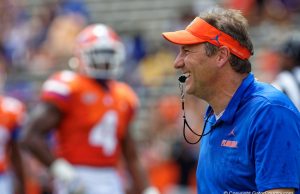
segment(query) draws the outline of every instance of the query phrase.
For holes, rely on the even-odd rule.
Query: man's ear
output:
[[[221,48],[220,46],[217,54],[217,59],[216,57],[218,67],[222,67],[227,63],[229,59],[231,54],[230,55],[230,51],[229,48],[225,46],[221,46]]]

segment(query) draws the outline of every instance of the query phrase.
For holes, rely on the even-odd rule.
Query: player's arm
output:
[[[18,144],[15,140],[11,140],[10,142],[10,146],[9,155],[11,163],[11,166],[15,174],[14,187],[17,194],[22,194],[26,193],[25,190],[25,180],[24,167],[21,155],[21,151],[19,148]]]
[[[24,127],[24,134],[21,141],[22,146],[26,148],[39,160],[46,166],[48,167],[52,164],[55,159],[48,146],[46,137],[49,132],[58,125],[62,118],[62,112],[55,106],[49,103],[42,102],[35,107],[32,111]]]
[[[122,147],[125,160],[129,171],[132,177],[133,185],[136,193],[142,193],[143,190],[147,187],[148,183],[146,180],[145,174],[144,174],[140,163],[137,154],[137,152],[134,140],[132,137],[132,136],[129,131],[126,135],[122,143]]]
[[[131,174],[133,183],[134,191],[137,194],[159,194],[158,190],[154,187],[150,187],[148,181],[147,182],[147,177],[144,170],[143,169],[139,160],[136,148],[136,145],[134,140],[130,132],[131,131],[129,131],[124,139],[122,143],[122,147],[125,160],[126,160],[126,164],[130,173]]]
[[[59,125],[59,124],[63,118],[63,112],[59,110],[56,106],[50,103],[43,102],[36,107],[32,112],[27,122],[24,127],[24,131],[25,133],[21,142],[22,145],[26,148],[39,160],[46,166],[49,168],[51,174],[54,178],[60,182],[65,185],[68,190],[72,192],[83,192],[84,186],[79,182],[75,185],[73,184],[77,182],[77,175],[73,167],[67,160],[60,158],[56,158],[52,153],[47,143],[47,136],[50,131]]]

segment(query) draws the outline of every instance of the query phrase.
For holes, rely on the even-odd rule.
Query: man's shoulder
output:
[[[238,113],[239,117],[245,119],[249,122],[253,122],[258,124],[262,122],[264,123],[267,118],[267,120],[271,119],[272,120],[280,118],[290,119],[286,117],[292,117],[296,119],[300,119],[299,112],[295,106],[287,96],[269,84],[264,83],[260,82],[256,82],[256,83],[252,85],[250,89],[244,94],[244,97],[240,104]]]
[[[125,92],[135,93],[132,87],[126,83],[121,81],[113,81],[113,87],[119,91],[119,92],[123,92],[127,93]]]
[[[291,101],[284,93],[280,91],[270,84],[261,82],[255,82],[250,91],[246,93],[244,100],[244,103],[249,104],[251,104],[257,108],[265,108],[271,106],[281,106],[281,107],[293,110],[297,110],[297,109]]]
[[[79,74],[72,71],[67,70],[63,70],[63,71],[56,72],[49,77],[45,82],[43,85],[42,91],[45,92],[51,92],[58,93],[65,96],[70,94],[75,92],[73,91],[81,90],[79,89],[84,88],[87,83],[85,78]]]
[[[132,87],[127,84],[128,83],[118,81],[114,81],[113,84],[113,92],[119,97],[124,100],[125,100],[134,107],[139,106],[139,99],[137,94]]]
[[[48,80],[54,80],[66,83],[70,83],[75,81],[76,80],[80,78],[80,75],[72,71],[66,70],[62,70],[64,71],[60,71],[56,72],[50,76]]]

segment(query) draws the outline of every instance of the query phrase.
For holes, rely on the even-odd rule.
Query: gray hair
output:
[[[220,30],[229,35],[236,40],[243,46],[249,50],[252,56],[254,52],[253,49],[253,45],[247,30],[248,26],[248,23],[246,19],[239,10],[228,9],[218,8],[214,8],[200,14],[199,17],[206,21],[206,22]],[[251,64],[248,59],[243,60],[232,54],[230,55],[229,61],[232,67],[236,72],[241,73],[247,73],[251,72]],[[218,47],[212,44],[207,42],[205,43],[206,53],[209,57],[213,55],[218,51]]]

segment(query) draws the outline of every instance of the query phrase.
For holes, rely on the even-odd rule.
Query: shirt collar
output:
[[[231,99],[229,103],[226,108],[224,113],[218,121],[219,122],[221,121],[230,123],[233,121],[234,117],[235,114],[242,99],[247,89],[254,81],[254,76],[252,73],[248,73],[250,74],[245,78],[244,79],[239,87]],[[206,112],[206,117],[209,117],[212,111],[212,107],[210,106],[209,106]]]

